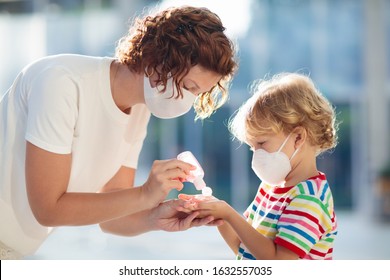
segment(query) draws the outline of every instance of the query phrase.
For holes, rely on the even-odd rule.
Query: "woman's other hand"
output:
[[[190,174],[190,171],[196,168],[192,165],[176,159],[169,160],[158,160],[154,161],[148,178],[146,182],[141,186],[143,195],[144,195],[146,203],[148,203],[149,208],[153,208],[157,206],[165,199],[169,192],[173,189],[180,191],[183,187],[183,183]]]

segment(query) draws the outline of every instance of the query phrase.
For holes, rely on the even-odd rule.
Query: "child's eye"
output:
[[[265,143],[265,141],[261,142],[256,142],[252,145],[250,145],[250,151],[254,152],[256,150],[262,147]]]

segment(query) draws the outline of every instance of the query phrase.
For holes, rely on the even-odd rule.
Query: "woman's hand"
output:
[[[166,197],[171,190],[175,189],[180,191],[183,187],[183,183],[190,174],[190,171],[196,168],[192,165],[188,163],[175,159],[169,160],[158,160],[154,161],[148,178],[146,182],[142,186],[142,192],[145,198],[145,202],[148,206],[148,208],[153,208],[158,206]]]
[[[183,231],[188,229],[192,227],[196,227],[206,225],[221,225],[221,221],[216,220],[211,216],[206,216],[202,218],[199,217],[199,212],[195,211],[194,212],[190,211],[182,212],[184,201],[179,200],[175,199],[162,202],[157,208],[153,209],[150,215],[150,222],[154,224],[157,229],[171,232],[176,231]]]

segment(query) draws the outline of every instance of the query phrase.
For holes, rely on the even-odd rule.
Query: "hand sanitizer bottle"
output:
[[[196,170],[191,170],[191,175],[195,178],[190,178],[189,181],[192,182],[197,190],[202,190],[202,194],[205,196],[211,196],[212,192],[211,188],[207,187],[205,181],[203,180],[204,174],[204,172],[201,166],[193,154],[189,151],[186,151],[181,153],[177,156],[177,160],[178,159],[196,166]]]

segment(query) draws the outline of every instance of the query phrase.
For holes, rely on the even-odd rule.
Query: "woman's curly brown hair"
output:
[[[235,53],[234,44],[224,33],[224,28],[219,17],[206,8],[183,6],[163,10],[155,15],[149,15],[143,18],[137,18],[126,36],[120,39],[116,51],[116,55],[120,62],[128,65],[129,69],[138,73],[144,72],[145,74],[157,72],[159,76],[158,83],[163,85],[164,91],[168,79],[173,76],[179,95],[182,96],[179,85],[184,76],[188,73],[191,67],[197,65],[221,75],[222,78],[215,87],[208,92],[200,94],[194,107],[198,118],[206,118],[226,102],[228,96],[227,87],[237,67],[237,63],[234,59]]]

